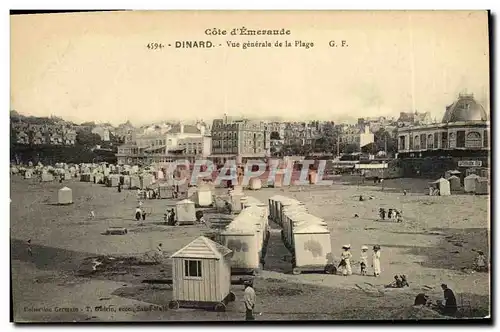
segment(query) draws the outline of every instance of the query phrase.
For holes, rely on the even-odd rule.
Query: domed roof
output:
[[[452,104],[446,107],[446,111],[442,121],[444,123],[452,122],[473,121],[487,121],[488,119],[487,114],[482,105],[480,104],[474,99],[472,94],[460,94],[458,100]]]

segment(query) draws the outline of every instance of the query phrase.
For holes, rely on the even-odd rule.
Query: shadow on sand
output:
[[[380,296],[372,296],[361,290],[350,290],[298,283],[287,283],[280,279],[270,278],[257,278],[254,283],[257,297],[257,307],[263,314],[262,319],[371,319],[379,320],[384,319],[408,320],[415,319],[446,319],[430,309],[421,309],[412,307],[414,299],[418,292],[412,293],[390,292],[386,291]],[[167,309],[168,304],[172,299],[173,292],[171,287],[164,285],[135,285],[118,288],[114,291],[112,295],[145,302],[163,307],[169,319],[193,320],[193,315],[186,312]],[[460,315],[464,317],[485,317],[488,313],[489,298],[468,293],[456,294]],[[201,319],[216,320],[226,320],[243,319],[243,307],[239,304],[243,298],[243,287],[232,285],[231,290],[236,296],[236,301],[228,304],[226,311],[220,318],[217,313],[200,310],[196,310],[195,320]]]
[[[407,254],[426,257],[424,261],[419,263],[422,267],[441,269],[458,270],[459,271],[465,268],[470,269],[477,255],[476,251],[481,250],[486,253],[488,252],[489,235],[487,229],[481,228],[453,229],[441,229],[435,228],[423,234],[431,235],[433,231],[443,235],[435,235],[441,237],[440,241],[437,246],[429,247],[398,245],[380,244],[382,248],[389,247],[407,249]],[[420,234],[418,233],[409,233],[412,234]]]
[[[18,260],[24,262],[32,262],[38,269],[45,270],[51,270],[74,271],[77,269],[81,261],[86,257],[91,256],[90,253],[81,252],[33,244],[31,245],[32,253],[31,256],[28,250],[28,244],[24,241],[15,239],[11,239],[11,260]]]

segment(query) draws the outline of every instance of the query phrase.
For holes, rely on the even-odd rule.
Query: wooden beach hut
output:
[[[208,185],[202,184],[197,188],[196,195],[196,201],[199,207],[208,207],[212,205],[213,203],[213,197],[211,188]]]
[[[294,250],[292,262],[293,268],[293,274],[299,274],[305,271],[311,272],[315,271],[319,271],[327,273],[335,273],[336,271],[335,266],[329,260],[331,256],[331,239],[329,230],[323,226],[315,224],[310,224],[293,230],[294,244]]]
[[[176,203],[176,214],[177,220],[179,225],[193,225],[196,220],[196,212],[195,203],[189,199],[185,199]]]
[[[256,232],[255,225],[250,221],[249,223],[248,217],[242,216],[241,214],[235,218],[245,218],[246,220],[235,220],[229,224],[225,230],[221,232],[221,236],[222,244],[231,250],[232,250],[231,265],[231,274],[253,274],[258,270],[260,262],[260,248],[259,244],[260,240]]]
[[[217,311],[225,311],[227,303],[235,300],[235,295],[230,291],[231,283],[231,260],[232,252],[229,248],[212,241],[204,236],[200,236],[171,256],[173,268],[173,298],[169,305],[170,309],[177,309],[183,307],[215,309]]]

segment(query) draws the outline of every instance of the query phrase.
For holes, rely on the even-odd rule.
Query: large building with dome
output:
[[[490,125],[488,113],[483,106],[475,100],[473,94],[460,94],[455,102],[447,107],[441,123],[398,128],[398,159],[402,160],[406,175],[419,174],[438,174],[450,169],[457,169],[464,173],[472,168],[488,168],[490,163]]]

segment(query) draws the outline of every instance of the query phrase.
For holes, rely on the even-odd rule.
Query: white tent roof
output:
[[[282,199],[286,199],[286,197],[281,195],[275,195],[271,197],[268,199],[275,201],[281,201]]]
[[[435,184],[443,182],[447,182],[448,180],[445,179],[441,177],[442,178],[440,178],[434,182],[431,182]]]
[[[203,236],[200,236],[184,247],[178,251],[173,254],[170,258],[195,258],[216,259],[220,259],[224,257],[232,252],[230,249],[215,242]]]
[[[62,191],[73,191],[71,189],[67,187],[64,187],[58,190]]]

